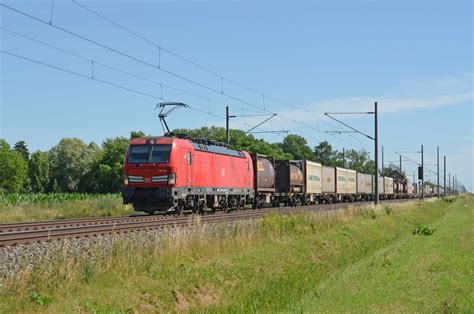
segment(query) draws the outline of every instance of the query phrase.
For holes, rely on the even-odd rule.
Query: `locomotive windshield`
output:
[[[151,152],[150,153],[150,163],[168,163],[169,161],[169,157],[170,153],[171,145],[167,144],[169,145],[151,145],[150,148]]]
[[[171,146],[170,144],[158,144],[154,145],[132,145],[129,152],[128,163],[168,163],[170,154]]]

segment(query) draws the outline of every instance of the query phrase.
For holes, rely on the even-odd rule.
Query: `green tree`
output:
[[[305,138],[301,136],[294,134],[290,134],[285,137],[280,145],[284,153],[291,155],[293,159],[298,160],[314,160],[314,155],[311,149],[307,144],[307,142]]]
[[[375,174],[375,161],[373,160],[368,160],[364,165],[361,171],[361,172],[369,174]]]
[[[8,150],[10,149],[10,145],[3,139],[0,138],[0,149],[4,149]]]
[[[369,161],[369,153],[363,150],[361,151],[357,151],[353,149],[352,149],[345,151],[346,155],[346,167],[360,172],[364,172],[366,163]]]
[[[21,140],[21,141],[16,142],[13,149],[19,153],[25,161],[28,161],[29,159],[29,151],[26,142]]]
[[[34,192],[46,192],[48,188],[50,179],[49,176],[49,161],[48,152],[37,151],[32,154],[30,159],[28,163],[29,176],[30,184],[30,189]]]
[[[253,153],[258,153],[274,157],[277,159],[292,159],[292,155],[284,152],[279,143],[269,143],[262,139],[256,139],[253,135],[241,130],[231,129],[230,132],[230,148],[238,150],[244,150]],[[177,129],[173,130],[173,133],[178,134],[188,134],[193,138],[203,138],[220,142],[224,142],[226,133],[225,128],[212,126],[214,127],[204,127],[192,130],[186,129]]]
[[[343,163],[342,158],[342,154],[332,148],[332,145],[328,143],[330,142],[325,141],[321,141],[315,148],[314,146],[314,155],[315,161],[327,166],[337,166],[341,167]]]
[[[81,182],[81,190],[94,193],[115,193],[120,191],[122,184],[123,163],[126,150],[128,149],[129,140],[123,137],[118,137],[114,138],[109,138],[104,141],[102,145],[102,150],[99,157],[94,164],[89,172],[83,178]]]
[[[13,192],[20,192],[23,188],[25,184],[27,177],[27,163],[20,154],[16,151],[11,149],[7,142],[0,138],[0,191]]]
[[[130,140],[137,138],[145,137],[145,133],[141,131],[131,131],[130,136]]]
[[[65,192],[77,192],[79,189],[79,183],[84,175],[89,172],[94,163],[97,159],[99,157],[100,151],[99,147],[93,142],[88,145],[81,140],[76,138],[64,138],[54,147],[49,151],[50,167],[52,175],[51,178],[51,183],[56,182],[59,190]]]

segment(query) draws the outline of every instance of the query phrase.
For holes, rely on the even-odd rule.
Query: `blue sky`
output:
[[[226,77],[259,91],[255,94],[224,80],[224,93],[239,98],[241,102],[170,75],[155,68],[134,61],[1,7],[1,49],[88,76],[92,71],[91,63],[18,36],[4,29],[11,30],[94,60],[94,77],[158,97],[158,99],[123,90],[89,79],[72,75],[1,53],[1,85],[0,137],[10,142],[26,140],[31,150],[52,148],[62,137],[77,137],[99,143],[107,137],[128,136],[130,130],[142,130],[149,134],[163,133],[154,108],[160,97],[187,103],[193,107],[220,116],[224,114],[224,104],[228,104],[235,115],[264,113],[259,107],[280,114],[260,129],[265,130],[283,129],[305,136],[311,146],[327,138],[337,149],[348,148],[372,150],[372,143],[363,137],[352,134],[331,136],[323,131],[340,129],[321,113],[328,111],[351,111],[370,110],[374,101],[379,101],[380,111],[380,139],[385,149],[385,162],[399,161],[394,151],[416,151],[424,143],[426,164],[436,163],[436,145],[448,159],[448,172],[455,173],[468,188],[472,188],[474,171],[473,80],[473,9],[471,1],[208,1],[197,2],[176,1],[78,1],[153,41]],[[99,42],[151,64],[157,64],[158,48],[108,23],[71,2],[55,0],[52,24]],[[163,68],[220,91],[221,79],[163,51],[160,62]],[[169,120],[170,127],[192,127],[224,125],[222,118],[187,109],[176,112]],[[7,5],[49,22],[52,2],[48,1],[2,1]],[[194,97],[105,68],[97,62],[204,97]],[[370,116],[344,117],[347,122],[368,133],[372,132],[373,123]],[[233,119],[232,127],[247,129],[262,117]],[[280,141],[284,135],[260,135],[271,141]],[[412,174],[416,166],[407,160],[403,167]],[[283,100],[294,107],[274,101],[269,96]],[[407,154],[410,159],[420,159],[417,154]]]

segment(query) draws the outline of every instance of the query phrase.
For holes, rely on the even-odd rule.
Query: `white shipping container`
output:
[[[383,177],[378,177],[378,184],[379,194],[385,194],[384,183],[384,181]]]
[[[357,193],[362,194],[371,194],[372,192],[372,176],[368,174],[360,173],[358,171],[357,176]]]
[[[348,186],[347,169],[343,168],[336,167],[336,193],[339,194],[347,194],[348,192]]]
[[[347,177],[347,193],[352,194],[356,194],[357,192],[357,172],[354,170],[347,169],[346,171]]]
[[[336,184],[335,175],[335,169],[334,167],[326,166],[322,166],[322,192],[325,193],[335,193],[335,182]]]
[[[384,177],[384,192],[385,194],[390,195],[394,194],[394,183],[393,178],[388,177]]]
[[[322,184],[321,180],[322,176],[322,166],[321,164],[305,160],[305,193],[312,194],[321,194],[322,190]]]

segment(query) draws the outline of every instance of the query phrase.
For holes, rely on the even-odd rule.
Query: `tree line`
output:
[[[146,136],[140,131],[132,131],[130,138],[118,137],[105,139],[100,146],[93,142],[88,144],[77,138],[64,138],[48,151],[36,151],[30,154],[27,143],[20,140],[11,147],[5,140],[0,139],[0,192],[41,192],[45,193],[60,192],[113,193],[120,192],[122,181],[122,169],[125,152],[131,139]],[[287,135],[281,142],[271,143],[255,137],[240,130],[230,130],[230,146],[234,149],[241,150],[273,156],[277,159],[291,159],[296,160],[307,159],[331,166],[343,166],[343,153],[335,149],[326,140],[311,148],[304,137],[293,134]],[[374,160],[370,160],[368,152],[352,150],[345,151],[345,167],[367,173],[375,173]],[[226,133],[223,127],[203,127],[194,130],[182,129],[173,130],[175,134],[181,133],[188,134],[193,138],[204,138],[224,142]]]

